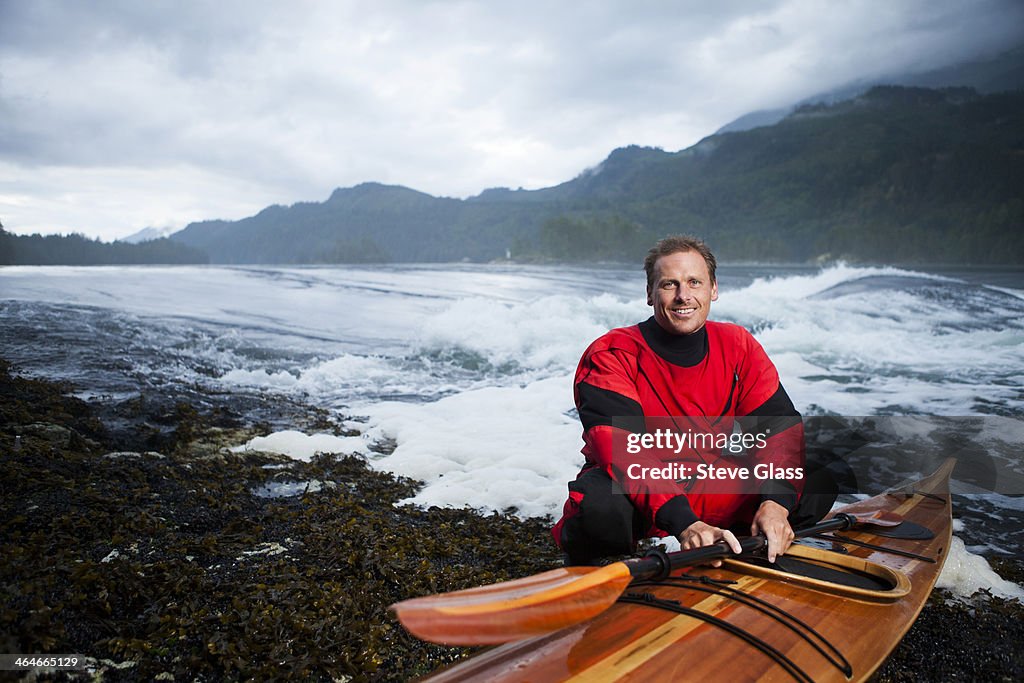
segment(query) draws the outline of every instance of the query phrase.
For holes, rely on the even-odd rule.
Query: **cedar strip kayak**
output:
[[[881,665],[916,619],[933,587],[949,549],[952,528],[949,478],[956,461],[949,459],[933,474],[910,485],[833,511],[862,514],[884,512],[900,515],[918,538],[892,538],[890,529],[866,526],[842,532],[845,538],[881,548],[876,549],[837,540],[793,547],[775,567],[742,558],[726,560],[722,567],[698,566],[675,571],[666,579],[631,583],[619,602],[594,618],[553,633],[496,647],[429,677],[430,682],[469,681],[655,681],[712,680],[745,681],[865,681]],[[888,553],[886,547],[904,554]]]

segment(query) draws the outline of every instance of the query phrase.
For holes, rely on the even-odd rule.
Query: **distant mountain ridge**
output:
[[[289,207],[271,206],[252,217],[237,221],[210,221],[195,223],[172,235],[172,239],[207,252],[215,263],[330,263],[345,262],[490,260],[504,254],[513,245],[508,236],[526,232],[542,213],[535,204],[507,200],[503,192],[494,193],[493,198],[479,197],[473,201],[434,197],[408,188],[369,182],[350,188],[339,188],[323,203],[299,203]]]
[[[142,242],[160,239],[168,236],[177,231],[173,228],[166,227],[162,228],[148,227],[115,241],[133,244],[137,244]]]
[[[207,253],[213,263],[297,263],[483,261],[511,257],[526,260],[634,260],[653,239],[672,232],[692,232],[704,236],[724,256],[732,259],[802,261],[826,258],[884,261],[1019,263],[1024,257],[1024,91],[982,95],[968,88],[942,89],[878,87],[848,101],[802,106],[774,125],[713,135],[678,153],[633,146],[614,150],[601,164],[558,186],[530,191],[493,188],[466,200],[434,197],[408,188],[369,183],[334,191],[326,202],[273,206],[246,220],[195,222],[171,238]]]

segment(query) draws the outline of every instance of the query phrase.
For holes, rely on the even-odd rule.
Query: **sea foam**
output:
[[[942,570],[936,584],[936,588],[948,590],[957,600],[966,600],[980,591],[986,591],[993,596],[1024,601],[1024,588],[1013,582],[1004,579],[994,572],[986,559],[967,550],[963,541],[958,537],[954,536]]]

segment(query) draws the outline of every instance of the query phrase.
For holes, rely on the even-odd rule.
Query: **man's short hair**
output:
[[[644,261],[644,269],[646,273],[648,290],[653,288],[654,267],[657,260],[663,256],[679,252],[695,251],[703,257],[707,265],[712,284],[716,282],[716,269],[717,263],[715,257],[707,245],[700,238],[684,235],[677,235],[664,238],[657,242],[649,251]]]

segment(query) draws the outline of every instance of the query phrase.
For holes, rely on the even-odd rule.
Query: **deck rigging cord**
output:
[[[808,643],[847,677],[852,676],[852,666],[840,650],[811,626],[780,606],[734,587],[736,581],[721,579],[715,579],[706,576],[696,577],[681,575],[657,580],[636,582],[631,587],[665,586],[682,587],[687,589],[716,595],[735,601],[760,612],[792,631]]]
[[[814,534],[813,538],[830,541],[841,544],[853,545],[889,554],[891,554],[931,563],[938,561],[934,558],[907,551],[853,539],[834,532],[830,534]]]
[[[651,593],[625,593],[617,602],[648,606],[673,612],[691,617],[715,626],[745,641],[774,660],[796,679],[802,683],[815,683],[809,675],[787,656],[769,643],[745,630],[734,625],[724,620],[696,609],[684,606],[677,601],[658,597]]]

